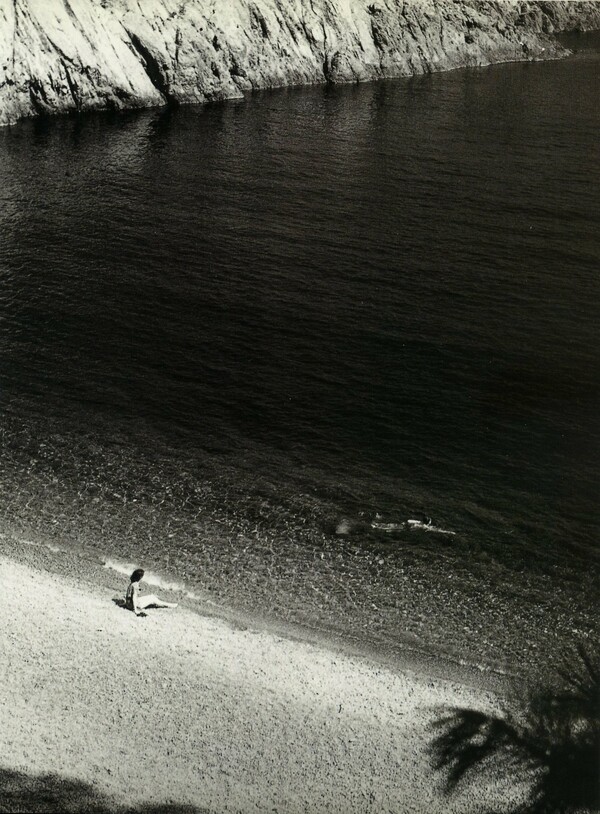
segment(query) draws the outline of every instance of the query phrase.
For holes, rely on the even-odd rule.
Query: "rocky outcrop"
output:
[[[0,124],[12,123],[24,116],[95,109],[144,107],[172,103],[196,103],[236,97],[251,89],[324,82],[349,82],[417,74],[500,62],[558,57],[565,52],[551,35],[558,30],[600,28],[600,2],[483,2],[468,0],[208,0],[0,0]]]

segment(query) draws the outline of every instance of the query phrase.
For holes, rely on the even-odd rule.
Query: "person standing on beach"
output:
[[[138,616],[142,615],[142,611],[150,607],[159,608],[172,608],[177,607],[177,603],[171,603],[160,599],[155,595],[140,596],[139,591],[139,586],[145,572],[143,569],[137,569],[131,574],[130,583],[126,591],[125,606],[128,610],[131,610]]]

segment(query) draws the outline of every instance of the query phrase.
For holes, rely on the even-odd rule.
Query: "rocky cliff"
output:
[[[600,2],[479,2],[475,0],[231,0],[0,0],[0,125],[14,122],[21,117],[60,112],[197,102],[238,97],[250,89],[323,82],[348,82],[400,76],[508,61],[553,58],[565,53],[552,37],[553,31],[600,28]]]

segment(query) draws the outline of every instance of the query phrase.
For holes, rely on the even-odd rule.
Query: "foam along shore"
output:
[[[437,704],[491,707],[496,699],[484,690],[383,667],[369,660],[192,612],[184,608],[151,611],[142,619],[115,604],[115,591],[106,585],[91,586],[74,575],[57,574],[0,554],[1,662],[0,727],[3,761],[0,767],[0,810],[7,811],[37,810],[76,811],[83,809],[119,811],[124,805],[147,811],[154,806],[161,810],[261,812],[475,812],[508,790],[481,786],[449,799],[443,796],[427,762],[428,725]]]

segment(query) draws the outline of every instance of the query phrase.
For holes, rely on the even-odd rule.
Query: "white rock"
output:
[[[323,82],[347,82],[408,75],[497,62],[557,57],[565,51],[544,32],[572,28],[600,28],[600,4],[595,2],[539,4],[506,0],[502,3],[450,2],[439,0],[184,0],[0,0],[0,124],[11,123],[24,116],[82,110],[154,106],[170,102],[191,103],[238,97],[250,89]]]

